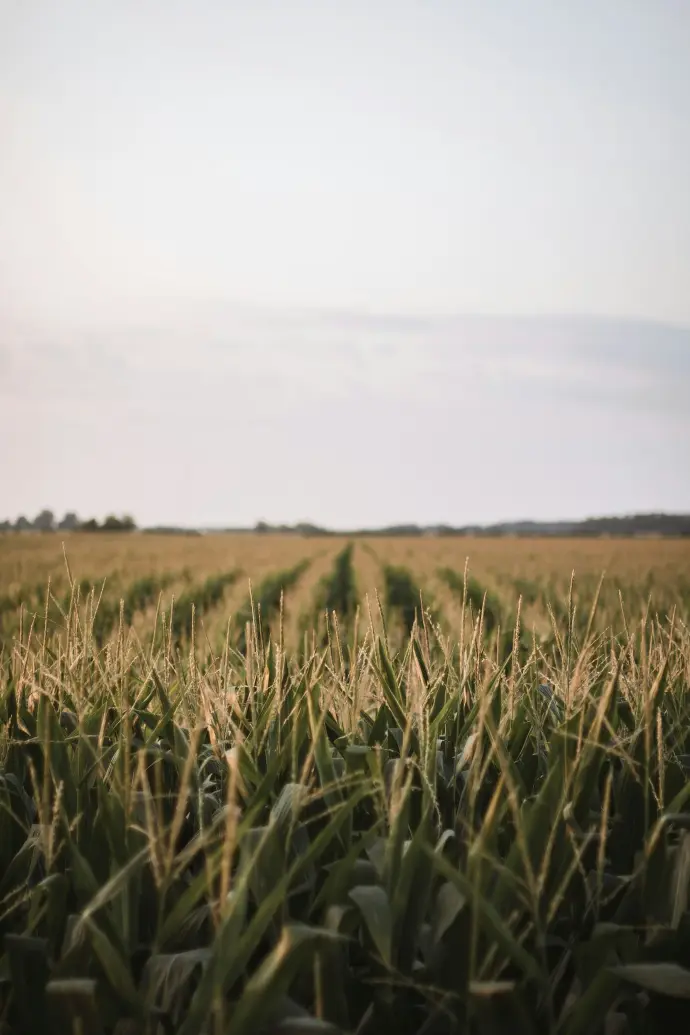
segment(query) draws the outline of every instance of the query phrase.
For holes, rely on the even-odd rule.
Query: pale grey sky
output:
[[[337,525],[416,520],[460,523],[522,517],[569,517],[647,509],[690,509],[690,3],[685,0],[417,2],[376,0],[72,2],[0,0],[0,518],[49,506],[88,514],[129,509],[143,522],[220,523],[307,519]]]

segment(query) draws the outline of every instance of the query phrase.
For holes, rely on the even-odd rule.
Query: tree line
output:
[[[113,532],[133,532],[137,527],[136,523],[132,517],[128,515],[119,516],[109,515],[101,522],[94,518],[81,520],[75,512],[67,512],[59,521],[51,510],[43,509],[32,521],[21,514],[14,522],[8,520],[0,521],[0,532],[52,532],[56,531]]]

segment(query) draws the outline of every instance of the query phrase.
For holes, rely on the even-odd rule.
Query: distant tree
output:
[[[58,528],[61,530],[73,531],[79,528],[80,522],[76,513],[72,512],[67,512],[59,523]]]
[[[17,531],[26,531],[32,528],[31,524],[25,516],[21,515],[17,519],[14,525],[14,529]]]
[[[100,528],[98,521],[94,518],[92,518],[84,522],[79,525],[79,530],[87,532],[94,532],[99,530]]]
[[[12,526],[8,520],[4,520],[0,522],[0,532],[5,532],[11,530]]]
[[[127,532],[132,531],[137,527],[132,516],[126,516],[119,518],[113,515],[108,515],[102,526],[102,530],[107,531],[123,531]]]
[[[259,534],[264,534],[270,532],[270,526],[264,521],[258,521],[255,527],[255,532]]]
[[[318,537],[327,536],[331,534],[329,531],[321,527],[308,522],[300,522],[294,528],[294,532],[300,536],[309,537]]]
[[[53,531],[55,527],[55,518],[52,510],[44,509],[37,516],[34,520],[33,525],[34,528],[40,531]]]

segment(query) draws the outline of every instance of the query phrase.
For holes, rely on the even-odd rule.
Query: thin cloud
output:
[[[448,379],[448,389],[459,377],[488,392],[503,383],[509,389],[529,384],[564,394],[590,395],[590,399],[676,408],[684,405],[690,391],[690,330],[645,323],[566,318],[410,317],[371,316],[365,313],[281,313],[199,311],[195,320],[66,333],[52,337],[33,331],[9,333],[0,353],[12,391],[63,390],[74,383],[108,391],[136,391],[137,380],[165,392],[181,378],[222,380],[231,377],[281,378],[306,390],[329,391],[343,383],[364,386],[385,395],[418,387],[419,379]]]

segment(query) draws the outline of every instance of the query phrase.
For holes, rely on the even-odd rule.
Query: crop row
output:
[[[359,601],[353,559],[353,543],[348,543],[336,556],[331,570],[319,580],[310,606],[302,614],[300,624],[302,635],[313,631],[318,643],[325,648],[330,638],[330,626],[335,614],[341,632],[347,636],[353,625]]]
[[[268,575],[250,595],[235,616],[234,621],[237,636],[236,643],[237,648],[241,653],[247,649],[247,633],[250,628],[261,643],[268,642],[277,619],[280,619],[281,600],[299,581],[310,565],[310,559],[304,559],[290,569]]]
[[[508,667],[476,638],[451,655],[406,612],[412,633],[395,656],[381,637],[351,656],[346,684],[332,673],[325,651],[280,663],[271,639],[282,590],[302,574],[295,568],[256,589],[246,654],[201,672],[182,654],[122,657],[100,647],[70,613],[45,644],[20,643],[0,661],[0,718],[4,739],[0,777],[0,1022],[4,1031],[136,1035],[299,1032],[420,1035],[651,1032],[690,1022],[690,700],[686,689],[690,644],[686,630],[653,620],[626,638],[589,639],[572,659],[528,657]],[[404,615],[417,588],[396,571],[387,600]],[[367,682],[369,704],[363,709],[360,683]]]
[[[234,569],[228,572],[209,576],[203,583],[185,590],[173,604],[171,612],[169,630],[175,643],[191,639],[196,620],[202,619],[221,603],[227,588],[236,582],[240,574],[239,570]]]

